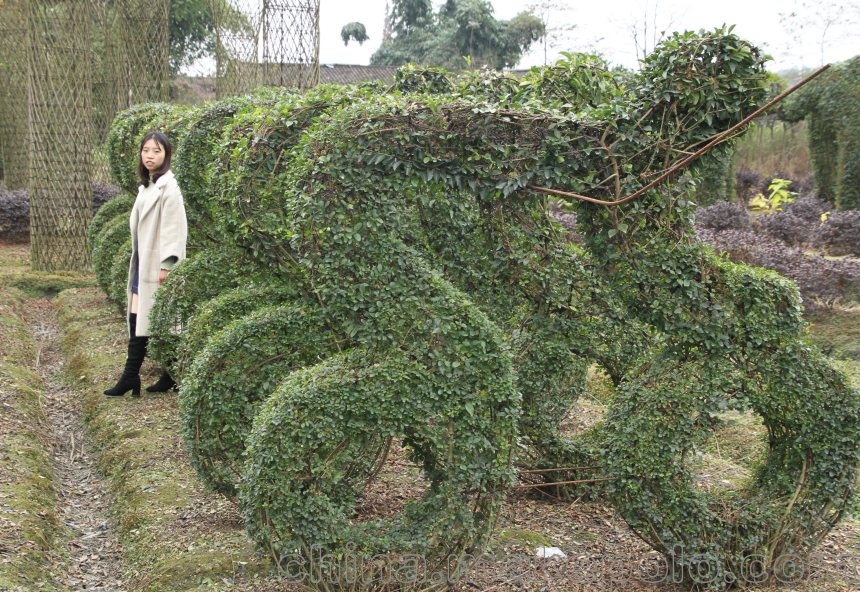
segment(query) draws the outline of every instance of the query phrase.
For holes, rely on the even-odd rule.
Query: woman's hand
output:
[[[159,285],[162,285],[166,278],[169,272],[168,270],[162,269],[161,269],[159,273]]]

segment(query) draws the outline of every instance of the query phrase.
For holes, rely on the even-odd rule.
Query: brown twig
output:
[[[547,487],[559,485],[596,482],[605,481],[612,481],[621,479],[619,478],[601,478],[599,479],[591,479],[568,481],[549,483],[543,483],[523,485],[510,487],[509,489],[531,488],[540,487]]]
[[[602,467],[592,466],[585,466],[581,467],[556,468],[554,469],[532,470],[518,471],[517,473],[518,475],[525,474],[537,473],[556,472],[563,471],[580,470],[595,469],[599,469]]]
[[[619,205],[627,202],[641,195],[681,169],[685,168],[695,160],[723,141],[735,131],[753,120],[759,115],[791,94],[812,80],[831,67],[831,64],[827,64],[753,113],[706,145],[671,168],[656,179],[630,196],[616,201],[607,201],[576,194],[533,185],[526,186],[528,189],[557,196],[568,197],[603,205]]]

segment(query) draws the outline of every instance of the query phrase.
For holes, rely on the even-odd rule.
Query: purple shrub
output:
[[[29,234],[29,195],[26,189],[12,190],[5,190],[0,187],[0,237],[11,240],[25,240]]]
[[[724,201],[718,201],[712,205],[704,208],[699,208],[696,212],[696,223],[705,227],[716,230],[737,229],[741,229],[749,226],[749,217],[746,209],[738,204]]]
[[[774,238],[783,241],[789,245],[799,247],[809,241],[811,235],[815,230],[815,225],[787,211],[773,212],[764,214],[755,219],[754,226],[759,230]]]
[[[758,192],[764,180],[762,176],[741,165],[736,172],[736,191],[738,198],[745,203]]]
[[[29,236],[30,215],[29,206],[29,194],[27,189],[11,190],[6,190],[0,187],[0,238],[11,240],[26,240]],[[95,214],[102,205],[120,193],[119,188],[107,183],[93,182],[93,213]]]
[[[860,210],[848,210],[831,213],[817,229],[814,235],[814,245],[827,251],[830,256],[837,256],[850,255],[855,257],[860,256]]]
[[[804,299],[807,308],[814,308],[818,301],[829,307],[838,299],[847,295],[856,293],[860,287],[860,265],[853,261],[828,259],[822,256],[808,256],[798,249],[790,248],[784,243],[770,236],[748,230],[730,230],[718,231],[697,226],[697,234],[700,240],[713,246],[717,252],[725,252],[731,261],[769,269],[795,281]]]
[[[831,210],[832,206],[826,202],[817,198],[813,195],[803,197],[799,198],[785,206],[784,211],[802,219],[812,224],[817,227],[821,221],[821,215]]]

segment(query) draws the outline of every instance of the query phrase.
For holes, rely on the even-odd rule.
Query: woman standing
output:
[[[132,249],[127,290],[129,339],[127,360],[121,377],[114,387],[104,391],[104,395],[112,397],[122,396],[131,389],[133,397],[139,397],[141,384],[139,371],[145,356],[149,332],[149,315],[155,293],[173,267],[186,257],[187,222],[181,193],[170,167],[171,161],[171,147],[168,137],[160,131],[150,131],[142,139],[137,172],[142,182],[130,218]],[[147,388],[146,392],[166,392],[176,384],[168,374],[164,372],[156,384]]]

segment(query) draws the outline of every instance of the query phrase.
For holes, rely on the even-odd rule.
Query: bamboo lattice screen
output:
[[[138,103],[167,101],[169,97],[169,63],[168,59],[169,45],[169,20],[170,0],[119,0],[116,4],[119,10],[118,21],[119,28],[118,55],[117,63],[118,109],[123,110]]]
[[[91,61],[92,91],[92,127],[91,131],[93,180],[111,183],[111,175],[105,145],[108,131],[117,111],[119,87],[118,80],[120,54],[118,45],[119,40],[117,3],[107,0],[91,0]]]
[[[27,187],[29,176],[28,153],[28,129],[26,47],[22,40],[26,38],[26,15],[23,0],[0,0],[0,156],[2,160],[5,186],[10,189],[19,189]]]
[[[35,270],[62,270],[85,269],[89,266],[89,255],[86,246],[86,233],[92,214],[92,172],[91,143],[92,105],[90,45],[90,1],[27,0],[27,32],[29,116],[29,161],[31,263]]]
[[[307,89],[319,83],[319,0],[208,0],[216,30],[216,94],[219,98],[246,93],[260,86],[285,86]]]
[[[85,236],[92,216],[92,181],[110,181],[105,145],[108,130],[117,112],[140,102],[164,101],[169,98],[168,36],[170,0],[0,0],[0,153],[7,188],[29,187],[31,255],[34,270],[86,269],[90,266]]]

